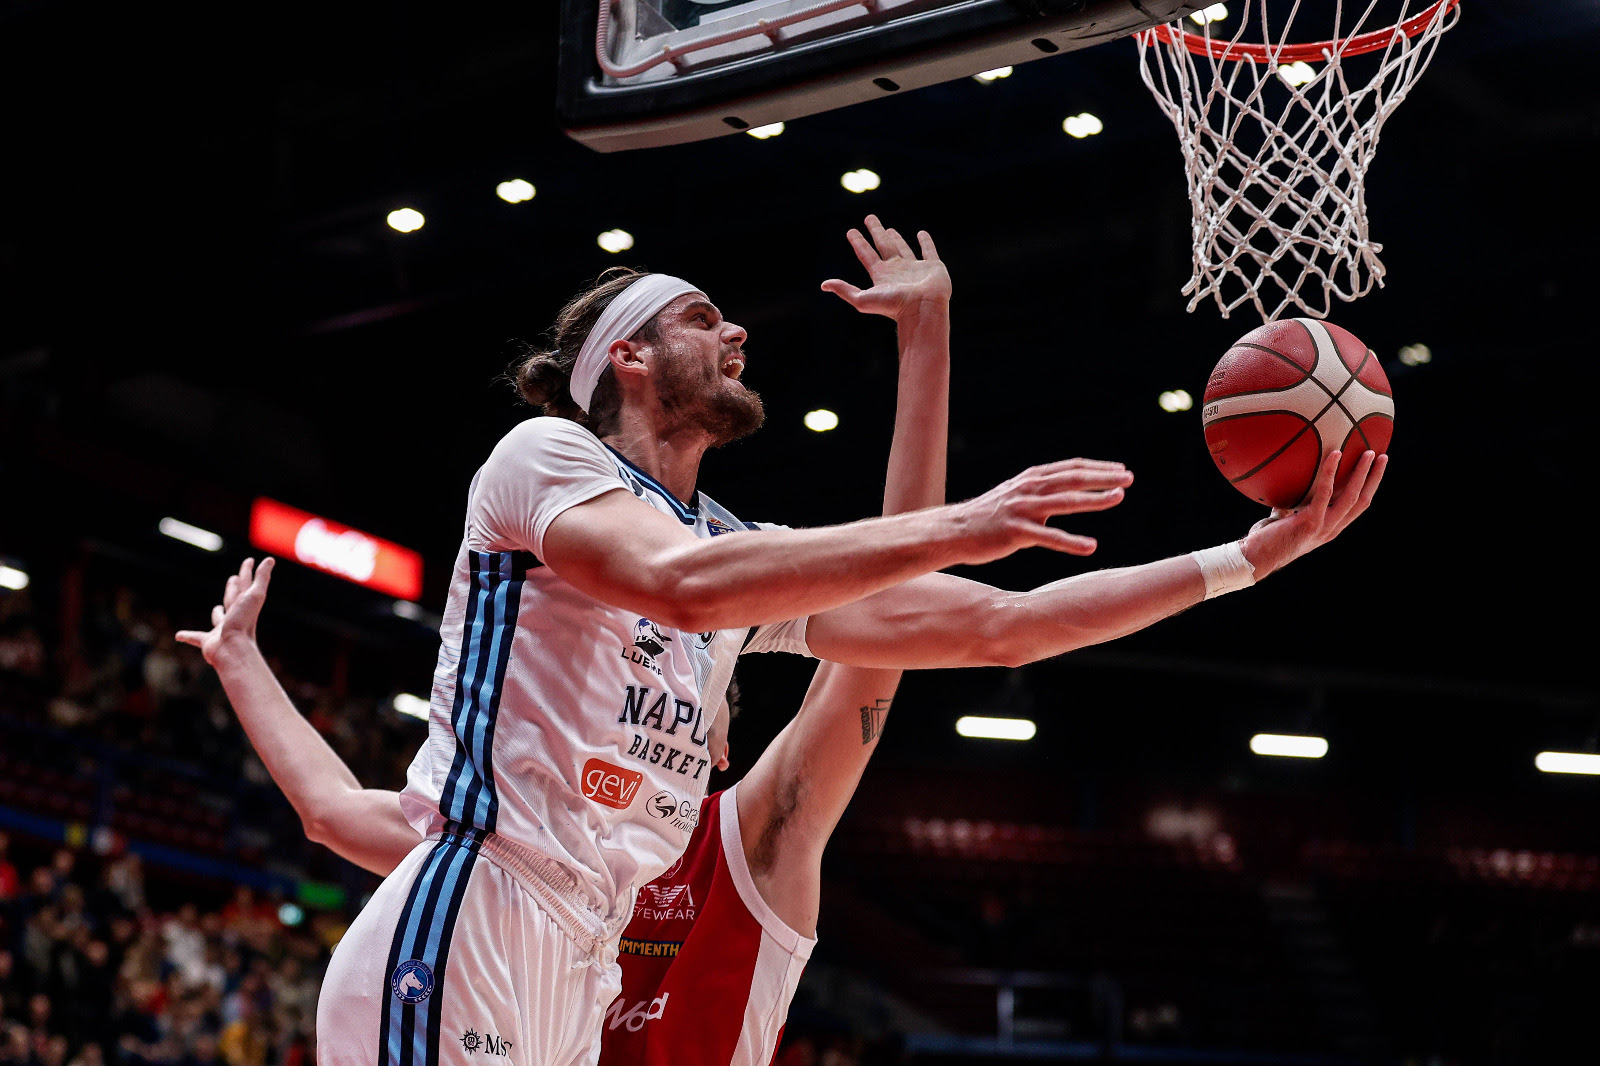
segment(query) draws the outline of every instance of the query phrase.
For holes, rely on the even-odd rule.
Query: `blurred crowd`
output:
[[[240,886],[223,905],[208,909],[186,900],[165,911],[149,904],[140,858],[126,853],[101,860],[65,847],[25,871],[11,858],[10,839],[0,832],[0,1065],[20,1066],[308,1066],[314,1059],[314,1021],[319,976],[340,929],[335,921],[295,929],[281,924],[278,905]]]

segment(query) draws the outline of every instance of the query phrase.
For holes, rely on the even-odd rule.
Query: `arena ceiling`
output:
[[[1126,460],[1139,479],[1119,511],[1075,524],[1101,538],[1101,565],[1132,563],[1237,537],[1257,514],[1211,470],[1195,411],[1171,415],[1156,405],[1162,390],[1201,392],[1211,363],[1253,321],[1182,310],[1189,223],[1175,138],[1138,81],[1130,42],[1034,62],[989,85],[966,80],[790,123],[785,133],[602,157],[567,140],[553,122],[555,18],[546,4],[377,4],[190,10],[11,0],[0,5],[4,217],[0,221],[0,387],[6,500],[0,532],[36,555],[72,536],[125,537],[160,514],[185,512],[242,541],[242,503],[263,492],[424,551],[436,607],[457,542],[465,484],[495,439],[526,413],[497,382],[508,338],[537,336],[563,299],[603,268],[621,261],[695,278],[750,335],[748,381],[767,397],[769,427],[708,461],[702,487],[739,514],[803,525],[873,514],[893,411],[893,336],[817,290],[823,278],[858,273],[842,234],[866,212],[935,233],[956,281],[951,498],[971,495],[1033,462],[1079,454]],[[1110,649],[1030,671],[1020,686],[990,674],[911,688],[925,699],[1086,705],[1133,722],[1153,706],[1276,706],[1280,718],[1316,722],[1331,700],[1376,730],[1385,722],[1454,723],[1462,736],[1532,724],[1575,745],[1594,729],[1591,527],[1594,332],[1585,312],[1600,280],[1592,166],[1600,120],[1592,57],[1600,40],[1600,3],[1466,0],[1464,18],[1386,132],[1369,185],[1374,236],[1386,246],[1387,288],[1333,316],[1383,356],[1398,394],[1392,473],[1374,510],[1344,541],[1250,594],[1200,609]],[[995,582],[1022,587],[1072,574],[1079,563],[1033,552],[987,570]],[[1080,141],[1062,134],[1062,118],[1084,110],[1102,117],[1104,132]],[[838,176],[864,166],[882,176],[878,190],[851,195]],[[384,223],[400,205],[423,211],[427,225],[405,236]],[[800,416],[819,405],[840,413],[839,430],[813,435]],[[495,197],[496,183],[518,176],[538,189],[516,206]],[[636,238],[627,255],[603,252],[595,235],[618,226]],[[1402,366],[1398,349],[1420,342],[1433,352],[1428,365]]]

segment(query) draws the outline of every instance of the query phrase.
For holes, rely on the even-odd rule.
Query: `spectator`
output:
[[[105,874],[105,886],[127,913],[136,913],[145,907],[145,893],[142,861],[136,853],[128,852],[108,865]]]
[[[205,977],[205,965],[206,939],[200,927],[198,907],[192,903],[184,903],[176,914],[165,922],[162,933],[165,946],[164,953],[165,961],[181,973],[189,984],[199,984]]]
[[[0,830],[0,903],[4,903],[15,899],[19,893],[21,885],[16,868],[9,858],[9,835]]]

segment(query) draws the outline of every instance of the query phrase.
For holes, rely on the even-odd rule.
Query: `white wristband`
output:
[[[1210,599],[1237,590],[1247,588],[1255,583],[1253,568],[1243,553],[1241,542],[1236,541],[1220,546],[1189,553],[1200,567],[1205,583],[1205,598]]]

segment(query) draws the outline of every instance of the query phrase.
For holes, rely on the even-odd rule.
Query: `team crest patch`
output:
[[[431,969],[420,960],[408,960],[400,964],[395,970],[391,980],[391,985],[394,996],[403,1002],[413,1004],[419,1003],[427,999],[434,989],[435,979]]]

